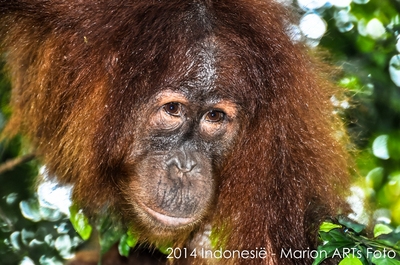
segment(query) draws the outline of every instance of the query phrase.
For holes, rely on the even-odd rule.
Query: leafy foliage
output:
[[[323,245],[318,247],[318,257],[314,260],[313,265],[317,265],[328,258],[340,258],[340,265],[352,265],[357,264],[366,265],[373,264],[380,265],[387,264],[400,265],[400,231],[395,231],[387,225],[377,224],[374,230],[374,237],[371,239],[364,235],[365,226],[361,225],[343,217],[339,217],[337,223],[325,222],[321,225],[319,235]]]
[[[89,223],[89,221],[87,217],[83,214],[82,210],[80,210],[78,206],[74,204],[70,208],[70,220],[76,232],[80,235],[83,240],[88,240],[90,237],[92,231],[92,227]]]

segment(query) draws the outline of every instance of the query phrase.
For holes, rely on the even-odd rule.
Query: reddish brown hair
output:
[[[8,131],[20,131],[29,136],[50,173],[64,183],[74,183],[74,196],[86,208],[101,209],[105,206],[124,212],[120,198],[121,188],[118,183],[132,143],[137,141],[135,124],[141,113],[134,112],[152,95],[166,85],[179,84],[190,62],[196,61],[195,54],[188,51],[206,40],[212,40],[216,48],[217,92],[223,94],[239,104],[247,117],[237,143],[218,173],[219,183],[215,211],[207,218],[226,249],[254,249],[261,246],[277,254],[268,258],[276,264],[310,264],[311,260],[279,259],[280,249],[300,250],[315,247],[317,226],[325,218],[336,215],[342,205],[338,192],[345,184],[348,173],[345,152],[337,135],[341,128],[329,100],[333,92],[317,64],[307,56],[305,47],[292,41],[286,32],[291,20],[286,10],[273,1],[245,0],[213,1],[209,0],[177,1],[134,1],[102,0],[98,1],[42,0],[0,0],[1,27],[0,36],[13,86],[12,100],[13,114],[8,126]],[[260,264],[260,260],[225,260],[226,263]]]

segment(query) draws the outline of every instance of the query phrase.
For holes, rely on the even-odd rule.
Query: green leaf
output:
[[[128,257],[129,256],[129,252],[131,249],[131,248],[126,242],[126,238],[123,238],[127,236],[125,235],[124,234],[119,242],[118,247],[118,251],[120,255],[124,257]]]
[[[127,233],[122,236],[119,243],[118,248],[120,255],[127,257],[129,256],[130,249],[135,247],[138,241],[139,237],[138,235],[129,230]]]
[[[374,237],[377,237],[383,234],[388,234],[392,232],[393,230],[393,229],[386,225],[382,224],[377,224],[376,226],[375,224],[374,231]]]
[[[382,254],[381,256],[374,255],[371,260],[374,263],[372,264],[381,265],[400,265],[400,260],[398,260],[394,258],[392,258],[387,255]]]
[[[117,243],[117,242],[122,236],[123,232],[116,227],[110,227],[109,229],[102,234],[100,236],[100,245],[101,253],[102,255],[106,253],[111,247],[112,246]]]
[[[373,241],[383,244],[383,245],[392,247],[398,250],[400,250],[400,246],[399,248],[400,242],[400,233],[390,232],[392,233],[386,234],[382,234],[375,240]]]
[[[358,234],[364,230],[366,226],[361,224],[359,224],[343,216],[339,216],[341,217],[338,217],[338,222],[346,227],[351,229]]]
[[[360,252],[360,256],[356,256],[362,261],[363,264],[370,265],[370,263],[367,259],[368,252],[367,247],[361,244],[358,244],[357,247]]]
[[[314,260],[312,264],[313,265],[318,265],[323,261],[328,258],[331,257],[333,252],[334,252],[335,248],[334,247],[332,252],[331,246],[328,246],[324,245],[322,246],[318,246],[317,250],[319,254],[318,255]],[[326,255],[324,254],[327,253]]]
[[[89,222],[88,218],[84,215],[81,209],[75,204],[74,204],[69,208],[70,212],[70,220],[73,226],[77,233],[81,236],[83,240],[88,240],[90,237],[92,231],[92,227],[89,223]]]
[[[120,255],[128,258],[131,247],[128,245],[127,241],[128,235],[126,234],[124,234],[121,238],[118,245],[118,250]]]
[[[330,232],[327,232],[319,231],[319,234],[321,241],[327,242],[332,241],[332,236],[328,233]]]
[[[354,243],[350,238],[346,237],[346,235],[343,231],[338,229],[334,229],[329,232],[329,234],[332,238],[331,242],[344,243],[342,244]]]
[[[171,243],[163,243],[165,244],[158,245],[157,248],[160,252],[166,255],[169,255],[171,253],[170,248],[172,248],[173,244]]]
[[[135,247],[139,239],[139,235],[136,234],[129,230],[126,235],[126,242],[131,248]]]
[[[345,257],[339,264],[340,265],[363,265],[363,264],[358,258],[353,255],[349,255]]]
[[[320,227],[320,231],[327,232],[331,231],[331,230],[336,228],[340,228],[343,226],[336,224],[335,224],[328,222],[323,222]]]
[[[100,249],[101,255],[105,254],[111,247],[113,245],[117,243],[125,233],[125,231],[121,229],[121,226],[117,223],[114,222],[112,218],[109,217],[111,216],[106,215],[101,218],[97,219],[96,227],[99,232]]]
[[[379,190],[377,189],[381,188],[384,177],[384,168],[380,167],[376,167],[369,172],[368,173],[366,177],[366,182],[369,187],[374,189],[375,190]]]
[[[346,88],[346,89],[354,91],[359,93],[360,92],[362,91],[363,87],[362,83],[360,82],[359,78],[353,75],[349,75],[339,80],[338,84],[342,87]]]

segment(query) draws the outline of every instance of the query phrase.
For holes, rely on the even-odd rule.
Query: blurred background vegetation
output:
[[[353,143],[358,151],[356,155],[356,161],[361,178],[350,188],[356,197],[365,198],[369,212],[365,211],[362,204],[357,205],[357,200],[349,198],[355,206],[355,217],[362,222],[369,219],[374,223],[382,223],[400,231],[400,14],[400,0],[294,0],[279,0],[285,5],[292,5],[301,15],[299,23],[290,27],[289,31],[294,41],[305,41],[313,49],[320,47],[329,51],[332,63],[342,68],[342,73],[336,80],[338,86],[348,91],[343,99],[332,97],[332,102],[344,119]],[[77,235],[69,222],[68,203],[69,189],[61,189],[54,183],[36,186],[34,180],[41,172],[40,164],[31,156],[24,139],[19,136],[9,141],[0,143],[0,264],[61,264],[62,260],[72,257],[73,250],[83,241]],[[10,85],[0,73],[0,129],[2,129],[10,114],[10,110],[7,104],[10,96]],[[64,205],[54,202],[54,197],[62,200]]]

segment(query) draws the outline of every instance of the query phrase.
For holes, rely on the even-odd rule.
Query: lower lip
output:
[[[194,222],[195,220],[195,218],[187,218],[173,217],[169,216],[159,213],[144,205],[142,205],[142,208],[153,217],[159,221],[161,223],[165,225],[173,227],[177,227],[185,225],[187,225]]]

